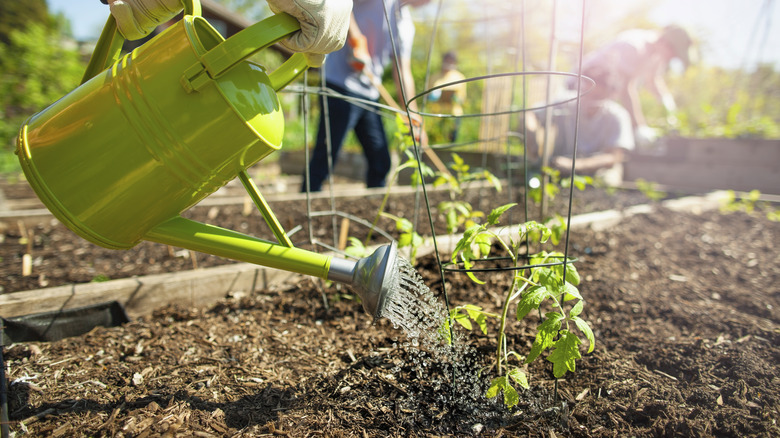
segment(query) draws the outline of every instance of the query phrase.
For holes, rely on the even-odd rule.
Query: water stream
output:
[[[424,283],[421,276],[407,260],[398,257],[396,264],[396,278],[391,281],[393,285],[386,298],[386,304],[380,315],[390,320],[395,327],[402,329],[407,339],[399,345],[405,349],[405,363],[401,367],[410,367],[420,385],[415,388],[422,393],[415,394],[414,388],[410,388],[410,406],[432,398],[431,389],[436,392],[434,397],[440,409],[452,415],[466,415],[470,421],[486,420],[492,410],[486,406],[495,404],[485,399],[483,395],[487,387],[479,376],[479,359],[475,348],[467,343],[462,332],[452,330],[452,343],[447,342],[449,335],[445,327],[447,311],[445,306]],[[403,370],[398,366],[396,374]]]

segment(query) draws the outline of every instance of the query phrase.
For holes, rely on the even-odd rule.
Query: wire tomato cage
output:
[[[457,138],[435,138],[425,146],[413,135],[412,128],[406,133],[412,144],[408,150],[416,163],[416,171],[423,176],[429,148],[434,153],[453,153],[477,155],[475,168],[486,168],[493,163],[506,197],[502,200],[486,186],[478,187],[478,208],[492,201],[497,205],[512,202],[521,202],[523,223],[531,216],[528,191],[533,169],[526,142],[529,137],[525,114],[535,113],[547,118],[565,107],[574,108],[574,126],[572,165],[569,182],[574,180],[580,100],[596,86],[595,80],[580,74],[585,24],[584,4],[561,11],[557,2],[505,1],[470,2],[466,0],[445,1],[439,0],[411,11],[415,18],[416,38],[410,61],[418,83],[423,82],[422,90],[413,96],[406,96],[407,87],[402,84],[401,96],[402,108],[387,102],[345,96],[326,86],[324,79],[328,66],[327,60],[319,71],[319,85],[312,86],[309,74],[304,75],[303,85],[286,87],[285,92],[299,94],[304,118],[304,141],[307,145],[310,137],[307,130],[311,95],[321,99],[340,99],[381,115],[389,126],[396,117],[422,120],[422,125],[436,135],[436,125],[442,122],[460,124]],[[570,184],[562,256],[552,256],[548,264],[530,264],[528,255],[518,254],[524,263],[509,267],[507,257],[491,257],[473,260],[473,265],[467,268],[460,262],[442,259],[437,229],[438,212],[431,199],[431,191],[437,183],[435,179],[422,177],[414,190],[414,209],[408,220],[416,232],[426,222],[441,280],[442,293],[448,309],[450,305],[444,277],[449,274],[522,270],[550,266],[566,266],[578,260],[569,256],[569,227],[574,184]],[[315,195],[306,189],[309,242],[329,250],[345,252],[339,247],[338,219],[351,221],[389,241],[398,236],[379,227],[376,220],[361,219],[340,210],[337,190],[333,183],[335,163],[331,159],[331,145],[328,140],[329,185],[325,194]],[[438,59],[445,53],[456,49],[462,55],[458,66],[464,74],[460,79],[435,83]],[[458,86],[467,87],[468,100],[461,102],[463,111],[458,114],[437,109],[436,97]],[[332,216],[332,244],[320,239],[311,218]],[[312,200],[315,196],[328,198],[329,208],[322,211],[313,211]],[[401,58],[402,43],[397,35],[389,34],[395,58]],[[384,0],[387,28],[395,15],[402,12],[388,8],[388,0]],[[404,79],[398,66],[391,64],[386,75],[393,69],[400,80]],[[327,114],[327,105],[320,117],[339,117],[339,114]],[[518,212],[513,210],[507,214],[512,224]],[[557,28],[559,22],[569,25],[563,32]],[[558,95],[561,90],[570,91],[563,99]],[[418,67],[425,65],[421,80]],[[306,149],[306,163],[311,160]]]

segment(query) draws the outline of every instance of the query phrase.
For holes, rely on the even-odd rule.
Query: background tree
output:
[[[3,39],[0,43],[0,112],[0,172],[17,169],[18,165],[12,152],[15,147],[14,140],[20,127],[26,118],[55,101],[77,86],[84,71],[85,64],[80,57],[76,44],[68,37],[71,30],[62,16],[50,16],[44,0],[28,0],[24,1],[0,0],[0,34]]]
[[[0,0],[0,43],[6,45],[10,43],[10,36],[13,31],[24,28],[31,23],[46,24],[50,22],[47,5],[45,0],[26,0],[22,1],[16,0]]]

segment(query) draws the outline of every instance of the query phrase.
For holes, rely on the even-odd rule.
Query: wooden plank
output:
[[[674,187],[712,190],[716,189],[746,191],[756,189],[769,194],[780,194],[780,161],[771,166],[762,167],[728,164],[699,163],[695,162],[638,162],[630,160],[624,164],[624,180],[633,181],[640,178],[649,181]]]
[[[673,160],[683,159],[691,163],[710,164],[726,164],[763,167],[770,166],[776,166],[780,161],[780,140],[754,139],[726,139],[722,138],[706,139],[697,139],[673,137],[666,140],[666,155]]]
[[[296,274],[255,265],[242,263],[177,273],[151,275],[138,278],[113,280],[108,282],[79,284],[4,294],[0,295],[0,315],[7,318],[37,313],[63,310],[97,304],[115,300],[122,304],[130,317],[136,317],[149,314],[155,309],[174,302],[189,307],[204,307],[214,303],[233,292],[242,291],[250,293],[293,277]]]

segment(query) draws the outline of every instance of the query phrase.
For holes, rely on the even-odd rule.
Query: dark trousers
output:
[[[382,121],[381,116],[370,108],[364,108],[352,104],[342,99],[331,97],[327,97],[328,113],[327,121],[324,115],[325,99],[320,95],[320,119],[316,141],[309,165],[310,191],[320,191],[329,171],[328,167],[325,123],[329,122],[331,141],[331,155],[334,168],[339,152],[346,136],[350,130],[354,130],[355,134],[363,149],[368,165],[366,176],[366,187],[385,187],[387,175],[391,166],[391,160],[388,148],[388,143]],[[353,97],[361,97],[335,86],[329,84],[328,87],[346,96]],[[306,191],[306,183],[304,179],[302,190]]]

